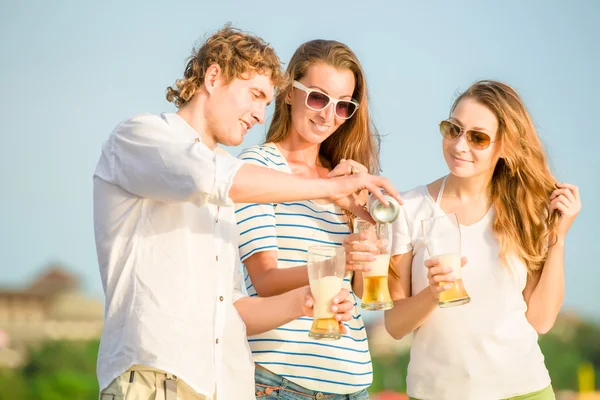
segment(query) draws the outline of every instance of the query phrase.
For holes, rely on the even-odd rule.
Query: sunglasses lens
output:
[[[321,110],[325,108],[329,103],[330,102],[330,98],[326,95],[322,93],[314,91],[308,95],[307,100],[307,105],[311,108],[317,110]]]
[[[476,131],[468,131],[467,134],[467,140],[474,148],[479,149],[486,149],[490,144],[491,140],[490,136],[484,133]]]
[[[337,103],[335,112],[338,117],[343,119],[347,119],[351,117],[354,113],[356,110],[356,104],[353,103],[349,101],[344,101],[342,100]]]
[[[453,139],[459,136],[461,131],[461,128],[454,124],[449,121],[444,120],[440,124],[440,131],[442,135],[446,138],[451,139]]]

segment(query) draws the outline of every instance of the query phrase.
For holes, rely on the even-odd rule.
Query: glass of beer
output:
[[[391,225],[386,223],[378,223],[374,225],[367,221],[360,218],[356,217],[354,221],[354,233],[367,233],[367,239],[360,242],[374,246],[379,250],[379,253],[375,256],[377,260],[365,263],[372,268],[369,272],[363,271],[363,295],[361,301],[361,308],[368,310],[387,310],[393,308],[393,302],[390,295],[388,284],[388,273],[390,261],[391,245]]]
[[[464,287],[462,277],[461,254],[461,235],[460,228],[456,214],[448,214],[423,220],[421,222],[426,249],[431,258],[436,258],[440,260],[440,266],[453,268],[452,275],[456,278],[451,289],[441,292],[438,305],[443,308],[456,306],[466,304],[470,302],[470,298]],[[439,285],[444,285],[450,282],[440,282]]]
[[[314,310],[313,323],[308,336],[314,339],[325,339],[336,340],[342,338],[342,333],[340,329],[339,323],[335,318],[335,313],[331,311],[332,303],[333,298],[341,291],[345,272],[345,251],[343,247],[329,246],[312,246],[308,248],[308,260],[307,265],[311,292],[314,300]]]

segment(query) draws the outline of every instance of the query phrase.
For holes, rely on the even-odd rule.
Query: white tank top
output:
[[[462,271],[463,283],[471,299],[469,304],[448,308],[436,308],[427,320],[414,332],[407,378],[407,391],[409,396],[424,400],[432,399],[439,400],[497,400],[540,390],[550,385],[550,378],[544,363],[544,358],[537,343],[538,335],[525,317],[527,306],[521,293],[525,287],[527,274],[525,264],[515,257],[509,260],[509,265],[503,265],[499,258],[499,244],[492,230],[494,211],[492,207],[481,220],[469,226],[460,226],[462,238],[462,255],[468,257],[469,261]],[[394,223],[394,241],[391,254],[403,254],[411,251],[413,255],[411,281],[413,295],[428,287],[427,271],[423,261],[429,257],[423,242],[420,220],[444,214],[440,204],[445,184],[445,178],[436,202],[430,196],[425,185],[402,194],[405,203],[400,216]]]

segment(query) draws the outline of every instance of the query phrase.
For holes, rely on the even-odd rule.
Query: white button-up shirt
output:
[[[97,370],[100,389],[104,388],[133,364],[140,364],[164,370],[177,376],[199,393],[211,398],[216,390],[219,400],[254,399],[254,367],[246,336],[245,326],[232,303],[244,296],[241,290],[242,279],[237,251],[238,235],[233,205],[228,195],[235,173],[243,163],[221,149],[211,150],[198,140],[199,136],[179,115],[166,113],[159,115],[138,115],[118,125],[105,143],[94,176],[94,213],[95,235],[100,272],[106,297],[105,322],[99,350]]]

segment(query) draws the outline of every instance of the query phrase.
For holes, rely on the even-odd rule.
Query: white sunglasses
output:
[[[305,103],[308,108],[315,111],[322,111],[331,104],[333,104],[334,112],[337,117],[341,119],[347,119],[351,118],[359,107],[359,103],[352,99],[352,100],[335,99],[324,93],[318,90],[305,87],[305,86],[294,79],[293,86],[294,87],[303,91],[307,94],[305,99]]]

